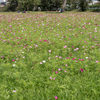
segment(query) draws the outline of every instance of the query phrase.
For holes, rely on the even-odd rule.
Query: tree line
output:
[[[75,9],[79,8],[81,11],[85,11],[87,8],[89,3],[93,1],[91,0],[8,0],[9,3],[8,4],[6,7],[6,10],[9,11],[17,11],[15,10],[19,11],[18,10],[20,11],[25,10],[29,11],[36,10],[40,10],[37,8],[41,8],[42,11],[47,11],[58,10],[58,8],[61,8],[61,10],[63,13],[66,9],[66,5],[68,5],[71,9]],[[97,0],[99,1],[100,1],[100,0]]]

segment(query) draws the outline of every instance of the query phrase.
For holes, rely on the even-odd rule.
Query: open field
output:
[[[0,13],[0,100],[56,100],[54,99],[61,100],[100,100],[100,13],[83,12],[54,13],[44,12],[38,13],[34,13],[29,13],[24,14],[12,13]]]

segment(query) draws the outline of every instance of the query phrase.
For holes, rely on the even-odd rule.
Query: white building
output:
[[[93,4],[99,3],[99,1],[97,0],[92,1]]]
[[[0,7],[3,7],[8,4],[7,0],[0,0]]]
[[[7,2],[7,0],[0,0],[0,2]]]
[[[93,5],[97,3],[99,3],[99,1],[98,0],[94,0],[90,3],[89,4],[89,5]]]

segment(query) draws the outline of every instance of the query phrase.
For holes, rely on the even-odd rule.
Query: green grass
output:
[[[59,100],[100,100],[100,13],[83,12],[67,12],[63,13],[45,12],[38,12],[32,13],[32,12],[24,14],[19,14],[15,12],[13,13],[0,13],[0,100],[55,100],[56,95]]]

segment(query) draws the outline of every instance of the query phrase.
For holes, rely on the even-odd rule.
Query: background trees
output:
[[[53,10],[56,10],[61,7],[62,3],[62,0],[41,0],[41,7],[43,11],[51,10],[49,11]]]
[[[34,10],[38,10],[38,7],[41,7],[41,10],[44,11],[50,11],[55,10],[55,11],[59,9],[57,8],[61,8],[63,13],[65,10],[66,9],[67,10],[71,9],[69,10],[78,9],[82,11],[85,11],[88,7],[89,2],[92,2],[92,0],[8,0],[9,3],[6,8],[8,8],[5,10],[9,11],[8,10],[12,11],[21,10],[19,11],[25,10],[30,11]],[[96,6],[99,6],[96,8],[100,7],[99,4],[100,6],[100,3],[96,4]],[[100,1],[100,0],[97,0],[99,1]]]
[[[28,11],[33,9],[31,8],[37,7],[35,6],[40,5],[40,1],[42,0],[16,0],[19,2],[17,10],[18,8],[20,11],[20,7],[23,7],[21,8]],[[20,6],[21,5],[23,6]]]

